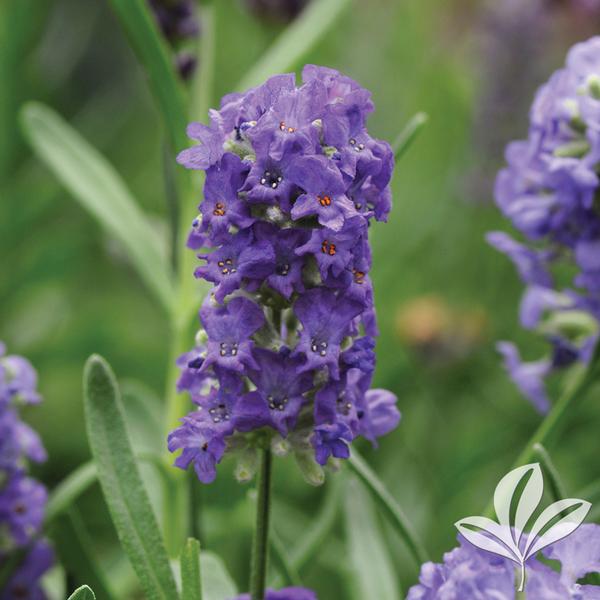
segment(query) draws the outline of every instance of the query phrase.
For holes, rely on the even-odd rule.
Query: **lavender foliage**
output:
[[[37,434],[19,418],[19,408],[26,405],[37,404],[41,399],[36,390],[37,376],[30,363],[22,357],[11,355],[5,356],[5,346],[0,341],[0,564],[7,560],[16,553],[25,553],[0,594],[0,600],[19,598],[44,599],[45,595],[40,586],[40,578],[54,564],[53,552],[47,543],[39,538],[44,516],[47,494],[45,487],[27,475],[28,461],[43,462],[46,458],[46,452]]]
[[[495,187],[496,204],[521,234],[521,243],[500,232],[489,233],[488,241],[512,260],[527,288],[521,304],[520,317],[523,327],[541,332],[549,341],[550,351],[547,357],[533,363],[523,363],[516,348],[505,341],[500,346],[507,368],[520,389],[541,412],[549,407],[544,382],[549,373],[589,359],[597,335],[600,316],[600,218],[597,197],[600,181],[597,173],[600,162],[600,36],[572,47],[568,55],[565,68],[559,70],[538,91],[531,109],[528,139],[509,143],[506,152],[507,167],[498,174]]]
[[[441,564],[429,562],[421,567],[419,583],[409,590],[407,600],[462,600],[468,598],[494,598],[498,600],[515,600],[515,564],[506,559],[475,547],[459,535],[460,546],[445,554]],[[560,561],[560,573],[535,558],[528,559],[526,566],[526,600],[595,600],[600,598],[600,586],[578,583],[579,579],[590,573],[600,571],[600,525],[584,524],[570,536],[542,550],[544,558]]]
[[[325,465],[329,457],[348,458],[350,441],[361,435],[372,441],[396,427],[400,418],[394,394],[380,390],[369,390],[375,366],[374,344],[377,331],[370,274],[371,256],[367,233],[372,219],[385,221],[391,207],[390,181],[394,162],[390,145],[367,134],[366,117],[373,109],[370,93],[354,81],[331,69],[307,64],[299,88],[292,73],[274,76],[257,88],[224,97],[219,110],[210,110],[210,125],[191,123],[187,134],[200,143],[182,152],[177,159],[187,168],[206,170],[204,197],[187,243],[204,261],[195,274],[215,286],[199,312],[202,329],[195,348],[180,359],[181,375],[178,388],[189,392],[197,407],[169,437],[170,451],[184,450],[175,463],[183,469],[193,463],[200,480],[208,483],[216,477],[216,465],[228,450],[247,450],[270,442],[279,453],[291,449],[306,472],[306,455],[314,453],[318,465]]]

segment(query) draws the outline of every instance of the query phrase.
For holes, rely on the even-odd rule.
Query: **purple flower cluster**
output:
[[[19,598],[44,599],[45,595],[39,586],[40,577],[50,568],[54,560],[52,551],[46,542],[37,539],[43,522],[47,493],[43,485],[26,475],[27,461],[40,462],[46,460],[46,453],[38,436],[33,430],[20,420],[18,412],[19,406],[39,403],[40,398],[36,390],[37,380],[35,371],[27,360],[18,356],[5,356],[5,347],[0,341],[0,565],[15,552],[25,551],[24,557],[4,589],[0,591],[0,600]]]
[[[372,441],[393,429],[400,419],[393,393],[369,389],[375,366],[374,344],[377,330],[369,270],[372,262],[367,233],[371,219],[385,220],[391,207],[390,183],[394,160],[389,144],[372,138],[366,130],[366,116],[374,109],[369,93],[352,80],[331,69],[309,65],[303,69],[303,84],[297,88],[294,74],[276,75],[257,88],[224,97],[219,110],[210,110],[210,125],[190,124],[187,134],[201,143],[180,153],[178,161],[188,168],[206,170],[203,200],[187,244],[192,248],[211,248],[198,256],[204,261],[195,274],[215,285],[199,312],[203,329],[195,349],[180,359],[182,371],[178,389],[188,391],[197,407],[169,437],[170,450],[184,449],[176,464],[184,469],[193,461],[200,480],[210,482],[227,447],[245,447],[258,437],[250,432],[261,430],[279,450],[293,448],[300,464],[313,449],[318,463],[323,466],[330,456],[348,458],[350,442],[359,434]]]
[[[175,59],[177,68],[182,78],[187,79],[192,75],[196,67],[195,55],[180,48],[187,40],[197,37],[200,32],[200,26],[196,16],[193,0],[149,0],[149,4],[161,31],[168,44],[176,51]]]
[[[525,328],[538,330],[548,338],[552,350],[549,357],[533,363],[523,363],[516,348],[505,342],[499,346],[508,369],[520,389],[541,412],[549,408],[543,379],[551,372],[588,359],[596,339],[600,314],[600,211],[598,205],[600,150],[600,36],[572,47],[568,55],[566,67],[558,71],[538,91],[530,113],[529,139],[508,144],[506,155],[508,166],[498,174],[495,191],[497,205],[522,235],[524,241],[520,243],[501,231],[488,234],[488,241],[512,260],[527,288],[521,304],[520,319]]]
[[[420,583],[410,589],[406,600],[445,600],[484,599],[511,600],[515,599],[515,564],[506,559],[476,548],[459,535],[460,546],[445,554],[443,564],[427,563],[421,567]],[[600,600],[600,586],[580,584],[578,580],[591,573],[600,572],[600,526],[593,524],[585,524],[568,537],[541,551],[545,558],[561,562],[559,573],[533,557],[526,564],[526,583],[525,588],[527,600]]]
[[[306,588],[294,587],[290,587],[275,591],[271,589],[266,590],[265,600],[318,600],[315,592]],[[250,600],[250,594],[243,594],[232,600]]]

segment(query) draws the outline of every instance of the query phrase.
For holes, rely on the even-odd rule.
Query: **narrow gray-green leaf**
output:
[[[88,583],[103,600],[118,600],[107,579],[95,560],[93,553],[94,544],[79,512],[72,507],[68,512],[56,520],[51,530],[51,535],[61,562],[72,576],[75,584]]]
[[[171,139],[175,150],[182,150],[188,143],[185,133],[187,123],[183,88],[174,69],[172,56],[149,10],[148,3],[144,0],[109,0],[112,6],[122,24],[141,63],[148,75],[150,86],[165,122],[165,127]]]
[[[209,552],[201,552],[201,557],[200,561],[201,565],[202,581],[202,596],[203,600],[222,600],[236,597],[238,594],[236,586],[222,561],[216,554]]]
[[[377,476],[354,448],[348,462],[349,466],[363,483],[371,494],[373,498],[405,543],[414,560],[417,567],[429,560],[426,550],[417,537],[410,522],[394,498]]]
[[[182,600],[202,600],[201,578],[200,567],[200,545],[199,541],[193,538],[188,538],[181,554],[180,562],[182,589]]]
[[[46,508],[45,523],[48,524],[72,505],[76,499],[96,481],[97,475],[96,466],[92,461],[81,465],[73,471],[59,484],[52,490]]]
[[[294,68],[303,58],[333,26],[344,10],[351,4],[351,0],[312,0],[301,14],[286,29],[272,45],[261,59],[251,68],[238,85],[238,90],[243,90],[260,84],[270,76]]]
[[[38,102],[24,105],[21,115],[24,132],[37,155],[51,170],[82,206],[96,218],[109,234],[116,238],[126,250],[132,263],[148,286],[156,295],[167,310],[171,311],[174,289],[171,270],[158,234],[152,227],[119,175],[109,162],[76,131],[54,111]]]
[[[398,600],[400,596],[397,583],[389,553],[376,518],[376,513],[372,500],[357,479],[350,479],[344,503],[347,536],[352,575],[355,581],[353,588],[355,600],[366,598],[379,598],[389,600]]]
[[[96,596],[90,587],[86,585],[83,585],[76,590],[69,596],[68,600],[96,600]]]
[[[428,115],[423,112],[419,112],[412,117],[397,137],[392,145],[392,149],[396,161],[402,157],[410,147],[428,120]]]
[[[86,425],[91,451],[97,466],[99,480],[119,538],[149,600],[161,599],[173,600],[179,597],[160,531],[134,457],[125,423],[124,413],[115,377],[107,362],[94,354],[86,363],[84,374],[84,396]]]

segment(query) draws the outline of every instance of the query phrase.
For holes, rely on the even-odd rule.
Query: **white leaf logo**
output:
[[[520,580],[519,591],[523,590],[525,579],[525,563],[532,556],[545,547],[573,533],[585,518],[591,507],[591,503],[578,499],[569,499],[557,501],[548,507],[538,516],[525,540],[522,535],[540,502],[543,494],[543,477],[539,463],[533,463],[513,470],[502,478],[494,492],[494,505],[498,522],[482,516],[467,517],[454,523],[458,530],[467,541],[481,549],[509,559],[520,567]]]

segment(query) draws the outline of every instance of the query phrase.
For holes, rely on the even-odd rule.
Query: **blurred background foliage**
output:
[[[338,69],[372,90],[377,109],[368,124],[372,135],[392,141],[413,112],[424,110],[430,122],[397,167],[393,183],[394,207],[389,223],[372,227],[373,275],[380,328],[375,385],[397,393],[403,422],[374,452],[365,447],[363,452],[408,514],[435,560],[454,545],[456,519],[480,511],[540,419],[507,379],[493,345],[499,338],[519,341],[527,358],[535,357],[545,346],[518,327],[518,304],[522,287],[510,263],[486,245],[483,236],[488,229],[507,228],[493,205],[493,180],[506,140],[525,134],[528,106],[535,88],[560,66],[569,45],[594,33],[600,23],[600,12],[586,12],[576,1],[376,0],[357,0],[306,59]],[[149,405],[164,397],[168,330],[163,314],[128,264],[123,252],[72,199],[32,155],[19,132],[18,109],[25,100],[41,100],[56,109],[111,160],[160,229],[167,224],[161,124],[141,70],[118,23],[104,0],[20,0],[1,3],[0,51],[0,336],[12,352],[25,355],[36,365],[45,402],[28,416],[45,441],[51,459],[38,473],[51,487],[89,456],[83,424],[81,374],[86,356],[98,351],[110,361],[121,380],[143,389]],[[220,553],[242,590],[246,588],[247,558],[253,520],[249,489],[234,482],[231,465],[224,464],[214,485],[194,488],[201,514],[199,525],[203,546]],[[262,54],[284,26],[254,17],[241,0],[217,0],[216,103]],[[551,452],[571,494],[600,476],[597,454],[597,404],[589,397]],[[290,459],[276,460],[274,527],[287,546],[292,545],[320,508],[327,490],[307,487]],[[304,581],[326,598],[339,597],[340,588],[355,597],[346,576],[352,561],[341,545],[344,537],[341,509],[336,527],[302,571]],[[130,581],[131,574],[121,555],[97,486],[87,493],[78,507],[93,540],[93,550],[116,580]],[[399,539],[386,528],[393,564],[404,590],[414,581],[414,569]]]

